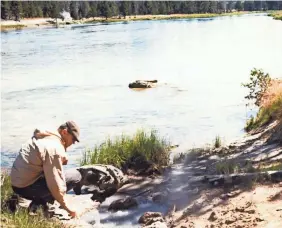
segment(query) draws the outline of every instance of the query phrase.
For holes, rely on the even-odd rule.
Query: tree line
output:
[[[81,18],[98,17],[103,17],[108,18],[114,16],[141,15],[152,14],[150,15],[167,14],[182,14],[205,13],[217,13],[230,12],[233,10],[241,11],[282,10],[282,2],[276,1],[198,1],[1,1],[1,19],[8,20],[8,19],[17,20],[24,18],[46,17],[57,18],[61,17],[60,13],[64,11],[69,12],[72,18],[76,20]]]

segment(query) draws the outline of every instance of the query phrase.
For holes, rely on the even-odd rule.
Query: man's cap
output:
[[[80,129],[79,128],[77,124],[73,121],[67,121],[66,124],[68,130],[70,134],[72,134],[75,139],[75,141],[79,142]]]

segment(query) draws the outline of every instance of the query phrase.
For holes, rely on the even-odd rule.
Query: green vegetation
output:
[[[59,222],[55,221],[49,220],[45,217],[41,211],[36,215],[30,216],[26,209],[19,209],[14,213],[10,212],[6,204],[7,200],[9,200],[11,197],[13,193],[11,186],[11,183],[10,178],[7,174],[3,173],[1,173],[1,226],[5,227],[28,228],[59,228],[64,227]]]
[[[105,142],[98,146],[96,146],[92,149],[86,150],[81,161],[81,165],[94,164],[110,164],[120,168],[124,164],[130,159],[135,156],[144,156],[147,160],[152,162],[159,167],[163,166],[167,166],[169,163],[169,153],[170,143],[165,140],[160,138],[154,130],[147,134],[144,130],[140,130],[131,137],[123,135],[121,137],[117,137],[113,140],[109,138]]]
[[[245,128],[246,132],[256,129],[265,125],[275,120],[282,122],[282,109],[281,111],[282,103],[282,82],[278,80],[271,80],[269,74],[265,74],[262,70],[255,69],[251,71],[250,82],[242,85],[250,90],[248,95],[245,98],[249,100],[254,100],[256,105],[260,107],[256,117],[251,117],[247,122]]]
[[[262,171],[271,171],[282,170],[282,162],[278,162],[278,163],[271,164],[270,166],[260,167],[259,170]]]
[[[268,16],[270,16],[274,18],[276,20],[282,20],[282,11],[281,10],[279,11],[275,11],[268,14]]]
[[[251,70],[250,78],[250,82],[248,83],[243,83],[242,85],[247,88],[249,89],[249,93],[245,98],[249,100],[254,100],[255,105],[260,106],[263,98],[263,96],[270,85],[271,81],[271,79],[268,73],[265,74],[261,69],[259,69],[253,68],[255,69]]]
[[[216,148],[220,148],[222,145],[222,141],[220,137],[221,136],[216,136],[214,143],[214,147]]]
[[[229,13],[234,11],[255,11],[278,10],[282,10],[282,5],[277,1],[198,1],[1,1],[1,18],[5,20],[10,19],[18,20],[22,18],[49,17],[56,18],[60,18],[60,12],[65,11],[70,12],[71,17],[76,20],[84,18],[97,17],[103,17],[107,19],[114,16],[123,17],[130,15],[159,15],[182,14],[193,14],[198,13],[208,14]]]
[[[2,172],[1,175],[1,205],[2,207],[5,203],[11,196],[13,192],[12,188],[11,187],[11,181],[9,175],[4,172]]]
[[[256,117],[253,117],[253,115],[249,121],[248,119],[245,129],[247,132],[251,130],[256,129],[265,125],[278,118],[281,112],[282,102],[282,95],[281,97],[277,97],[275,101],[268,106],[266,107],[261,107]]]
[[[217,174],[223,174],[227,175],[235,173],[239,173],[239,167],[234,161],[230,160],[223,160],[225,161],[221,161],[216,164],[216,170]]]

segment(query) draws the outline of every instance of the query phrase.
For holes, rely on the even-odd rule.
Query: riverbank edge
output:
[[[266,13],[270,16],[274,15],[274,12],[270,12],[264,11],[266,12],[256,11],[239,11],[241,12],[236,12],[216,14],[204,13],[206,14],[180,14],[158,15],[136,15],[126,16],[125,18],[117,17],[113,17],[106,19],[102,17],[94,17],[85,19],[68,21],[63,21],[59,19],[56,21],[51,18],[42,18],[28,19],[24,19],[18,22],[12,20],[8,21],[1,21],[1,32],[6,32],[12,30],[18,30],[34,28],[39,28],[58,27],[68,25],[82,24],[99,23],[105,23],[128,22],[136,21],[159,20],[163,20],[186,19],[199,19],[203,18],[204,19],[217,17],[236,16],[259,13]]]
[[[269,16],[273,17],[273,19],[278,20],[282,20],[282,10],[278,11],[269,12],[268,15]]]

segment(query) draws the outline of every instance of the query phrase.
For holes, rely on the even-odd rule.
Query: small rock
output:
[[[145,213],[139,218],[138,223],[145,224],[147,224],[149,220],[151,220],[153,218],[163,218],[162,214],[159,212],[147,212]]]
[[[138,205],[138,203],[136,199],[131,197],[128,197],[124,199],[120,199],[112,202],[109,207],[108,210],[118,211],[119,210],[125,210],[133,207],[137,207]]]
[[[152,218],[145,223],[145,226],[148,226],[158,222],[165,223],[165,220],[161,217],[154,217],[156,218]]]
[[[251,206],[252,204],[252,202],[248,201],[245,206],[245,208],[247,208]]]
[[[237,219],[235,218],[229,218],[231,219],[227,219],[225,222],[225,224],[227,224],[228,225],[233,223],[237,221]]]
[[[253,209],[249,209],[251,210],[246,210],[243,212],[250,214],[254,214],[255,212],[255,210]]]
[[[148,225],[144,226],[142,227],[144,228],[167,228],[167,225],[165,223],[161,222],[156,222],[152,224],[147,226]]]
[[[261,218],[260,218],[257,217],[255,220],[257,222],[261,222],[265,220]]]
[[[237,212],[245,212],[245,209],[244,208],[240,208],[236,207],[235,210]]]
[[[152,197],[152,201],[154,202],[161,203],[165,202],[167,199],[167,195],[166,193],[156,192],[158,193],[153,193]]]
[[[227,194],[224,194],[219,197],[219,198],[223,200],[227,200],[229,198]]]
[[[217,155],[213,155],[211,156],[207,159],[212,160],[216,160],[216,161],[220,160],[220,157]]]
[[[217,220],[217,217],[215,212],[213,211],[210,215],[208,219],[209,221],[213,221]]]

